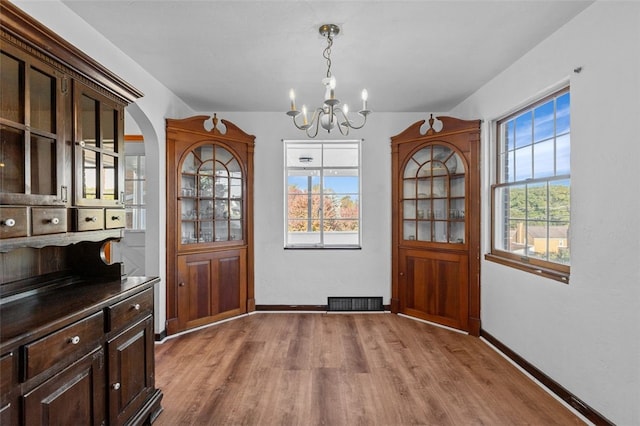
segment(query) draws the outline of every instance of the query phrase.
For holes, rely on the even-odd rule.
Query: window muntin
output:
[[[359,248],[361,239],[360,154],[361,141],[356,140],[346,141],[285,141],[285,248]]]
[[[145,155],[125,155],[125,198],[126,220],[126,229],[131,230],[141,231],[146,229],[146,186]]]
[[[492,214],[493,220],[492,255],[517,263],[516,267],[537,272],[557,272],[567,279],[570,265],[570,95],[569,88],[565,88],[497,122],[497,163],[496,184],[492,186]]]

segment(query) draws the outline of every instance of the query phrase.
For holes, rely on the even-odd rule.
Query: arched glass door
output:
[[[213,243],[218,242],[244,240],[243,217],[243,173],[239,162],[229,150],[217,144],[205,144],[197,147],[187,153],[181,165],[181,185],[178,198],[180,207],[179,212],[180,216],[181,244]]]
[[[402,239],[407,240],[413,240],[425,242],[452,243],[461,244],[465,242],[465,165],[458,153],[448,146],[435,143],[426,146],[415,152],[404,166],[401,200],[402,212]]]

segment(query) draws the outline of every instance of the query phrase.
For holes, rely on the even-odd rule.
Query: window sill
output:
[[[485,254],[485,260],[511,267],[539,276],[551,279],[565,284],[569,284],[570,274],[539,266],[517,261],[499,256],[489,253]]]
[[[363,248],[360,246],[285,246],[284,249],[287,250],[360,250]]]

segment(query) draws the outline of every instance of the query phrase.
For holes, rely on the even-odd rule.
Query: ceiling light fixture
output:
[[[306,105],[302,105],[302,111],[297,111],[295,103],[295,93],[293,89],[290,90],[291,109],[286,113],[291,117],[294,124],[298,129],[305,131],[308,137],[313,138],[317,136],[320,126],[329,133],[337,126],[342,135],[348,135],[350,129],[360,129],[366,124],[367,116],[372,112],[367,107],[368,92],[365,88],[362,92],[362,109],[357,113],[363,117],[363,121],[360,125],[356,125],[348,118],[348,106],[345,104],[342,108],[339,106],[340,102],[335,96],[336,79],[331,73],[331,48],[333,44],[333,39],[340,31],[339,27],[334,24],[325,24],[319,27],[319,33],[327,39],[327,46],[323,52],[323,56],[326,60],[327,64],[327,70],[326,77],[322,79],[322,83],[325,87],[325,92],[323,105],[315,110],[310,120],[308,120]],[[296,118],[302,114],[302,125],[298,124]]]

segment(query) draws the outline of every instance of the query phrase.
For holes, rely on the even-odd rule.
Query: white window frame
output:
[[[125,193],[125,208],[127,216],[126,231],[146,231],[146,205],[141,200],[141,198],[137,200],[130,200],[129,197],[134,197],[136,194],[129,194]],[[142,198],[146,189],[146,157],[144,153],[137,154],[131,153],[125,153],[125,170],[126,168],[128,163],[126,158],[136,158],[136,168],[140,170],[141,159],[143,159],[145,163],[145,174],[143,178],[136,177],[132,178],[128,177],[127,170],[125,172],[125,190],[126,192],[127,182],[133,182],[140,192],[139,196]],[[129,227],[129,214],[131,214],[131,223],[136,226]]]
[[[284,166],[284,244],[285,249],[361,249],[362,235],[362,138],[352,140],[283,140]],[[343,219],[347,221],[352,220],[357,222],[357,231],[347,232],[343,234],[346,240],[353,238],[355,233],[357,242],[339,242],[340,234],[324,231],[324,209],[320,208],[318,213],[320,224],[318,231],[309,231],[307,237],[313,237],[315,241],[303,242],[301,238],[292,242],[294,233],[289,233],[289,220],[296,220],[289,217],[289,173],[298,170],[307,170],[316,171],[320,184],[320,190],[319,194],[320,200],[324,200],[325,192],[325,171],[338,169],[357,170],[358,185],[357,194],[358,213],[357,218]],[[324,163],[324,154],[327,148],[346,144],[357,145],[357,167],[333,165]],[[303,160],[303,154],[298,157],[297,165],[289,165],[288,160],[290,155],[295,156],[294,152],[301,152],[300,147],[313,147],[317,153],[317,147],[321,147],[321,159],[309,157]],[[307,219],[311,225],[313,219],[311,212]],[[333,241],[327,241],[329,236],[334,237]],[[309,199],[313,196],[309,194]]]
[[[550,228],[557,219],[552,219],[549,206],[546,206],[546,214],[544,218],[537,219],[526,204],[525,209],[526,213],[523,218],[510,218],[504,203],[504,194],[512,190],[524,188],[526,201],[528,191],[543,186],[547,186],[547,197],[551,197],[549,188],[554,185],[564,185],[567,181],[570,190],[571,171],[569,163],[568,171],[557,168],[558,160],[558,140],[562,137],[567,137],[570,152],[571,127],[568,132],[557,134],[557,111],[555,107],[555,100],[571,92],[568,84],[559,89],[538,99],[494,122],[495,134],[494,140],[495,154],[495,182],[491,187],[491,252],[484,257],[488,260],[563,282],[568,283],[570,274],[570,261],[552,261],[550,254]],[[514,121],[518,118],[532,112],[532,132],[535,126],[535,117],[533,113],[537,108],[549,103],[554,100],[553,136],[553,174],[544,174],[540,177],[536,176],[535,155],[531,155],[530,176],[517,178],[518,170],[510,170],[511,163],[505,164],[501,157],[504,143],[500,125]],[[528,251],[531,242],[527,240],[529,223],[534,224],[538,222],[546,222],[547,236],[547,251],[544,258]],[[506,227],[509,220],[524,224],[524,231],[519,227],[515,235],[519,232],[525,236],[522,252],[504,249],[505,232],[515,232]],[[559,247],[567,250],[570,246],[570,234],[567,237]],[[535,152],[536,139],[534,133],[532,133],[531,145]],[[516,164],[518,147],[516,142],[513,152]],[[570,225],[570,217],[567,221],[567,235]]]

